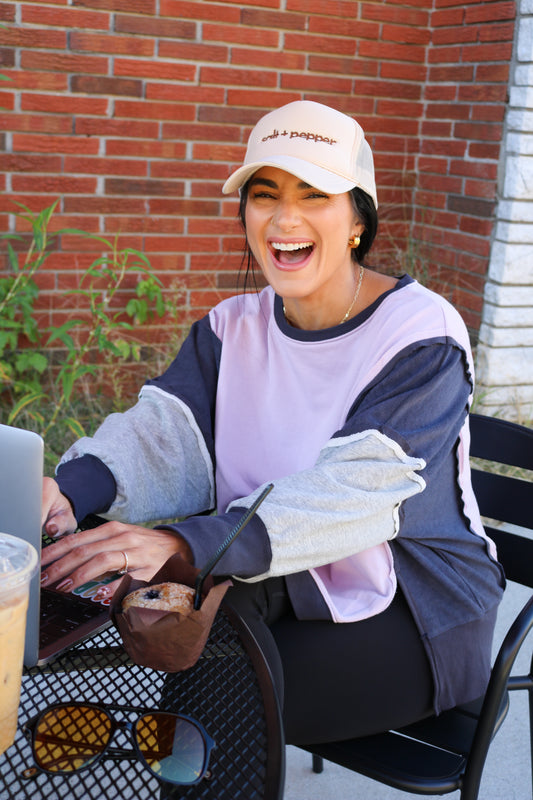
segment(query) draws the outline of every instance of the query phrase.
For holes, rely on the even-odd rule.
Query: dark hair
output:
[[[352,260],[356,263],[364,265],[364,260],[371,248],[377,233],[378,225],[378,214],[372,198],[365,191],[355,186],[349,193],[355,210],[364,226],[359,246],[351,250]],[[244,271],[244,290],[246,290],[248,278],[251,274],[255,288],[257,288],[254,269],[256,261],[246,239],[241,265],[241,271]],[[238,216],[241,223],[246,236],[245,210],[247,203],[249,179],[244,185],[241,190]]]
[[[361,240],[359,246],[351,250],[352,260],[355,262],[364,265],[364,260],[371,248],[377,234],[378,224],[378,214],[373,199],[364,191],[358,187],[354,187],[349,193],[351,197],[354,208],[361,221],[364,226],[364,230],[361,235]]]

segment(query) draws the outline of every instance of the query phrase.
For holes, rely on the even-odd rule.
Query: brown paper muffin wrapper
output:
[[[226,591],[233,583],[229,580],[215,586],[212,576],[208,576],[204,582],[201,609],[185,614],[141,607],[131,607],[122,612],[122,599],[133,590],[166,582],[181,583],[194,588],[196,576],[201,571],[186,562],[177,554],[170,558],[149,582],[134,580],[129,574],[125,575],[114,594],[110,607],[110,615],[121,635],[124,648],[135,663],[166,672],[179,672],[194,666],[203,651],[214,619]]]

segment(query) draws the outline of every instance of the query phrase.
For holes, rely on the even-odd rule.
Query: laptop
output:
[[[108,604],[97,602],[91,599],[100,586],[117,577],[111,576],[88,583],[71,593],[62,593],[48,587],[40,589],[40,568],[31,582],[27,620],[24,661],[26,667],[44,664],[71,646],[110,624]],[[41,514],[44,446],[42,438],[33,432],[0,424],[0,531],[22,538],[34,546],[40,558],[41,550],[45,543],[41,531]]]

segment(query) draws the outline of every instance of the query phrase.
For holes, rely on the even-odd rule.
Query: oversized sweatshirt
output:
[[[177,519],[174,526],[190,545],[197,567],[206,563],[267,482],[275,486],[249,524],[219,562],[214,572],[251,582],[284,574],[295,613],[301,619],[330,619],[338,623],[353,622],[379,613],[389,606],[399,583],[417,624],[434,672],[436,711],[476,697],[484,690],[490,667],[491,636],[504,581],[492,542],[486,538],[470,483],[468,411],[473,389],[473,366],[467,332],[461,317],[448,302],[405,275],[398,284],[349,322],[321,331],[298,330],[285,321],[281,298],[270,288],[224,300],[194,326],[165,374],[146,383],[134,408],[107,418],[93,437],[80,440],[65,455],[56,475],[61,489],[71,500],[79,521],[90,511],[130,522]]]

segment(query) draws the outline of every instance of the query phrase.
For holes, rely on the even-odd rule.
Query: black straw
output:
[[[273,484],[268,484],[258,497],[251,507],[246,511],[227,537],[217,550],[213,556],[196,577],[195,586],[194,609],[197,610],[201,607],[201,594],[204,580],[214,567],[233,541],[241,532],[248,523],[257,510],[260,505],[273,488]]]

